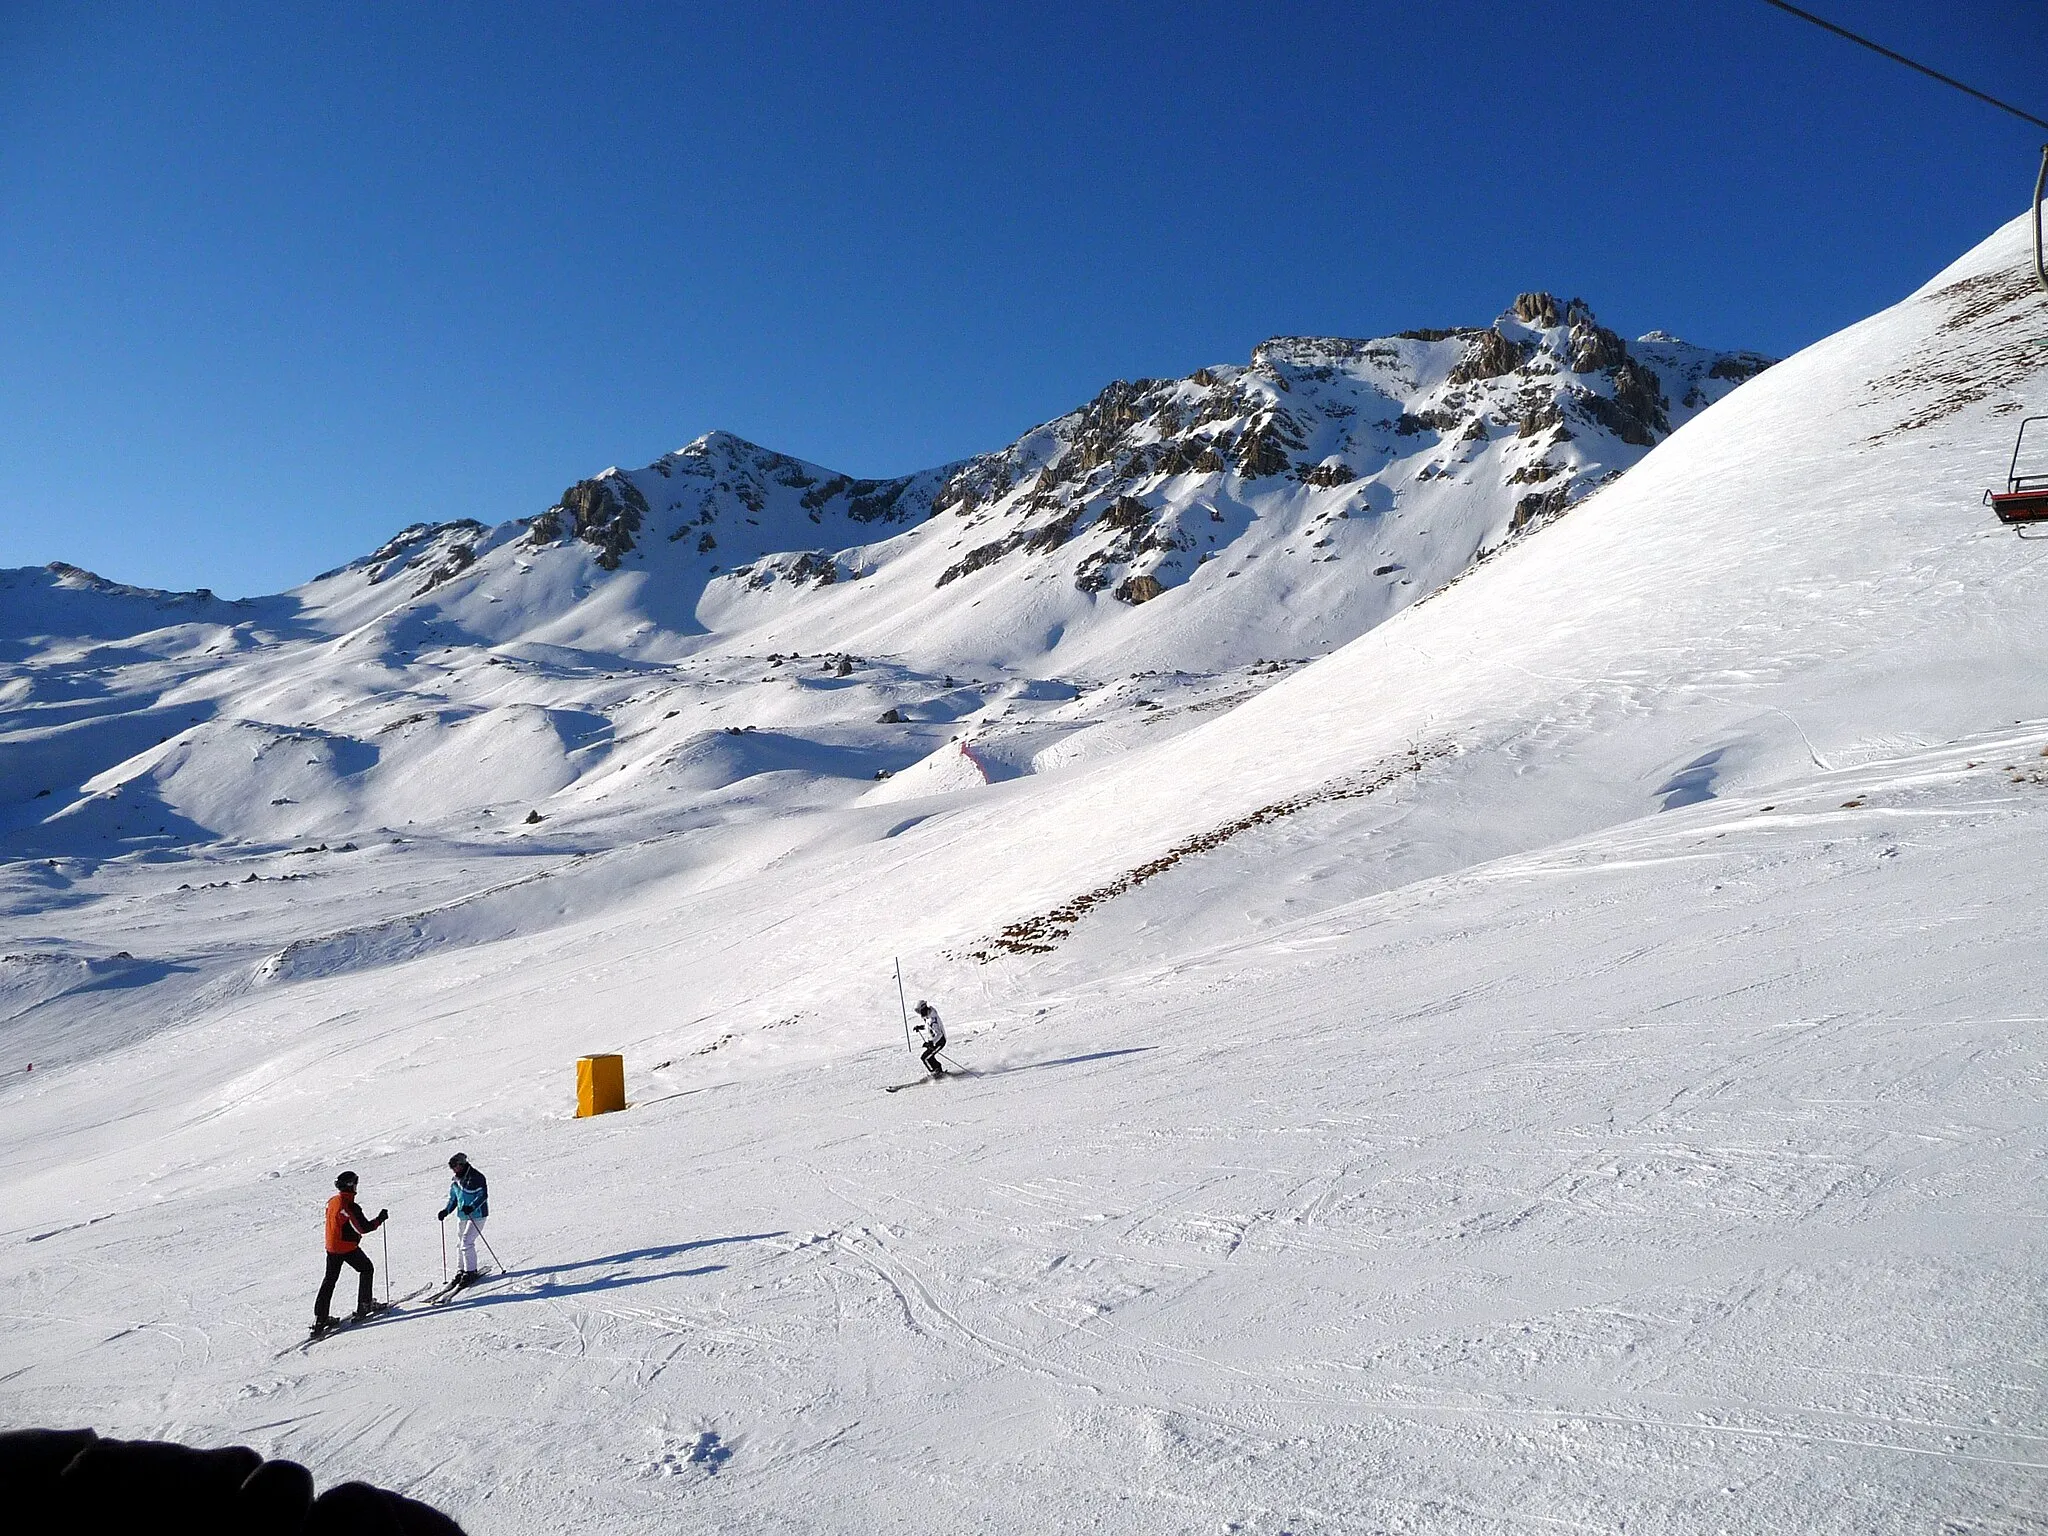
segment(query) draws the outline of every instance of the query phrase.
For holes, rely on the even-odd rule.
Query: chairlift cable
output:
[[[2026,475],[2021,472],[2020,460],[2028,426],[2048,423],[2048,417],[2031,417],[2021,422],[2015,443],[2005,492],[1985,491],[1984,501],[1992,507],[2000,522],[2014,527],[2015,532],[2026,538],[2026,527],[2048,522],[2048,475]],[[1766,4],[1892,60],[2037,127],[2048,129],[2048,121],[2023,111],[1917,61],[1782,0],[1765,0]],[[2042,290],[2048,293],[2048,256],[2044,256],[2043,210],[2048,198],[2048,146],[2044,146],[2032,200],[2034,274]]]
[[[2038,127],[2048,129],[2048,121],[2023,111],[1932,68],[1783,0],[1763,0],[1769,5],[1877,53]],[[2048,146],[2044,146],[2042,164],[2033,196],[2034,265],[2037,281],[2044,292],[2048,292],[2048,255],[2044,255],[2043,220],[2044,194],[2048,194]]]
[[[1765,3],[1941,82],[2038,127],[2048,130],[2048,120],[2034,116],[1904,55],[1782,0],[1764,0]]]

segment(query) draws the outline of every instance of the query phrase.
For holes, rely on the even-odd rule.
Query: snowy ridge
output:
[[[1395,339],[1404,409],[1484,410],[1351,482],[1224,471],[1269,502],[1238,540],[1353,495],[1399,499],[1349,532],[1375,561],[1429,497],[1464,549],[1333,652],[1195,656],[1206,598],[1266,580],[1267,559],[1151,544],[1189,526],[1163,459],[1223,422],[1244,455],[1288,412],[1291,465],[1342,457],[1326,402],[1390,363],[1328,343],[1274,343],[1238,374],[1147,387],[1033,436],[983,481],[939,476],[926,511],[837,540],[783,483],[754,515],[817,527],[832,581],[718,573],[688,610],[666,603],[658,558],[767,560],[675,539],[648,481],[562,500],[563,527],[479,534],[464,570],[391,607],[452,556],[432,531],[378,584],[354,569],[240,620],[233,664],[200,673],[141,644],[62,676],[277,736],[139,749],[86,793],[110,828],[266,765],[268,834],[52,847],[71,805],[9,823],[9,954],[136,955],[147,995],[29,983],[9,1039],[57,1046],[57,1070],[0,1080],[0,1371],[24,1414],[139,1433],[196,1427],[419,1493],[482,1529],[973,1529],[1858,1532],[2024,1528],[2039,1503],[2047,1394],[2038,1190],[2048,1154],[2037,924],[2048,810],[2048,625],[2031,553],[1975,504],[2048,381],[2018,221],[1901,303],[1773,368],[1690,420],[1662,341],[1627,348],[1675,426],[1628,474],[1509,540],[1529,456],[1579,452],[1578,486],[1607,478],[1598,423],[1648,387],[1574,368],[1567,306],[1460,336]],[[288,1269],[342,1160],[391,1208],[399,1285],[432,1276],[445,1155],[458,1145],[490,1173],[506,1279],[490,1295],[337,1343],[313,1365],[264,1366],[317,1276]],[[976,653],[977,615],[915,655],[854,643],[867,587],[899,616],[1005,592],[1080,619]],[[977,1074],[906,1093],[894,958]],[[570,1062],[591,1049],[624,1052],[633,1109],[586,1123],[568,1118]],[[389,738],[475,743],[407,772],[320,770],[323,750]],[[1496,426],[1551,401],[1570,440]],[[1244,391],[1266,403],[1204,424],[1188,402]],[[1329,566],[1295,522],[1290,580]],[[1114,591],[1182,556],[1141,603]],[[970,551],[1026,537],[940,585]],[[1071,538],[1030,544],[1076,505]],[[531,792],[487,803],[500,771]],[[1420,473],[1448,450],[1477,471]]]

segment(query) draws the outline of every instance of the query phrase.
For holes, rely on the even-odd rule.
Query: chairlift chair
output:
[[[2022,472],[2022,458],[2029,427],[2048,421],[2048,417],[2036,416],[2023,419],[2017,434],[2004,493],[1986,490],[1983,498],[2001,522],[2014,527],[2016,533],[2025,538],[2027,525],[2048,522],[2048,449],[2039,446],[2048,436],[2048,432],[2036,433],[2037,457],[2028,463],[2029,472]],[[2048,253],[2044,253],[2043,216],[2044,202],[2048,202],[2048,146],[2044,146],[2041,166],[2037,176],[2033,202],[2034,267],[2037,280],[2044,292],[2048,292]],[[2033,536],[2048,537],[2048,532]]]
[[[2015,527],[2015,531],[2026,537],[2025,524],[2048,524],[2048,430],[2034,432],[2035,457],[2025,465],[2030,472],[2023,472],[2022,457],[2030,428],[2048,422],[2048,416],[2034,416],[2023,419],[2017,436],[2004,493],[1987,490],[1983,498],[2001,522]]]

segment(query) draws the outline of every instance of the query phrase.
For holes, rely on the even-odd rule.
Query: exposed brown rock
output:
[[[1558,486],[1548,491],[1530,493],[1519,500],[1509,526],[1509,534],[1519,534],[1540,521],[1546,521],[1564,511],[1569,503],[1569,484]]]
[[[634,539],[649,508],[643,495],[624,477],[615,473],[575,483],[565,492],[557,505],[529,522],[528,540],[535,546],[556,541],[566,530],[598,550],[598,564],[606,570],[617,569],[622,555],[634,548]]]
[[[1588,315],[1573,324],[1569,333],[1570,357],[1569,366],[1574,372],[1587,373],[1617,367],[1630,359],[1625,344],[1618,334],[1596,323]]]
[[[475,550],[472,544],[465,542],[452,547],[443,561],[427,578],[416,595],[424,595],[464,571],[474,562]]]
[[[1627,359],[1615,372],[1615,401],[1620,408],[1634,417],[1654,433],[1661,434],[1669,431],[1666,401],[1655,375],[1632,359]]]
[[[1270,420],[1247,431],[1237,444],[1234,457],[1236,470],[1242,478],[1249,479],[1284,473],[1290,463],[1282,436]]]
[[[1113,594],[1117,599],[1133,605],[1141,604],[1162,595],[1166,588],[1151,574],[1142,574],[1128,577],[1116,587]]]
[[[957,579],[986,567],[1019,546],[1013,537],[976,546],[963,559],[943,571],[934,586],[942,587]]]
[[[1508,374],[1520,367],[1532,348],[1526,344],[1514,342],[1490,329],[1479,333],[1465,354],[1449,373],[1448,380],[1453,386]]]
[[[1299,470],[1299,477],[1305,484],[1321,488],[1330,488],[1349,483],[1358,478],[1357,472],[1333,456],[1315,465]]]
[[[1725,379],[1746,380],[1773,366],[1773,360],[1760,354],[1750,353],[1738,353],[1718,359],[1708,370],[1709,377]]]

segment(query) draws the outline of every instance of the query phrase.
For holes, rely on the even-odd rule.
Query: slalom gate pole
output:
[[[894,961],[899,993],[899,1006],[903,1019],[906,1047],[914,1057],[917,1053],[911,1038],[911,1034],[907,1016],[907,1006],[901,974],[900,957]]]

